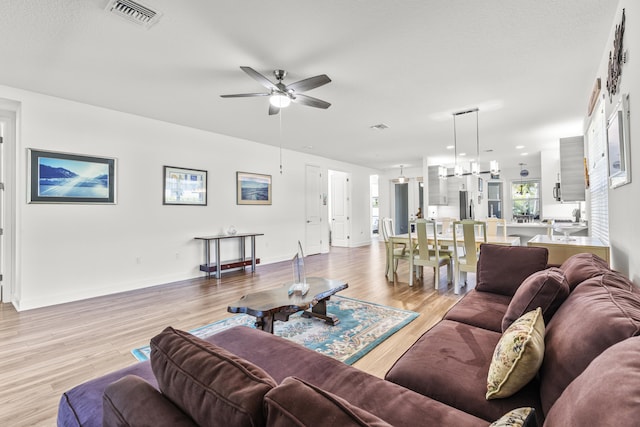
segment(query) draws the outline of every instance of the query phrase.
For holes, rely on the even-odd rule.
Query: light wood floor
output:
[[[64,391],[78,384],[111,371],[136,363],[129,350],[149,343],[149,339],[169,325],[186,331],[231,316],[226,310],[227,305],[247,293],[280,286],[291,279],[290,262],[258,266],[256,274],[237,272],[227,273],[221,280],[200,278],[119,294],[17,313],[10,304],[0,304],[0,426],[55,426],[59,398]],[[310,256],[305,260],[307,276],[319,276],[346,280],[350,286],[341,295],[419,312],[419,317],[353,365],[381,378],[395,360],[428,328],[437,322],[458,298],[447,284],[443,268],[440,291],[434,290],[432,270],[425,269],[424,285],[419,281],[409,288],[407,263],[401,262],[395,282],[388,282],[384,275],[385,251],[382,243],[374,242],[370,246],[350,249],[332,248],[330,254]]]

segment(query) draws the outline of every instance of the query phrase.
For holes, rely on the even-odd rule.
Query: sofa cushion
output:
[[[265,395],[264,402],[266,413],[267,425],[271,427],[308,426],[328,427],[347,426],[382,426],[390,427],[391,425],[372,414],[351,404],[347,401],[333,394],[293,377],[288,377],[278,386],[271,390]]]
[[[566,278],[571,292],[580,283],[590,278],[601,275],[610,271],[607,262],[596,255],[589,253],[581,253],[572,256],[565,260],[560,267],[564,272]]]
[[[536,380],[532,381],[511,397],[486,401],[485,396],[487,390],[486,382],[493,352],[501,337],[501,333],[449,320],[442,320],[418,339],[395,363],[386,375],[386,379],[451,406],[486,420],[496,420],[512,409],[527,406],[539,410],[539,392]]]
[[[544,353],[544,325],[542,310],[538,308],[525,314],[513,322],[504,333],[496,346],[490,366],[487,381],[487,388],[486,399],[492,399],[509,397],[519,390],[533,379],[541,366]]]
[[[539,307],[542,309],[543,316],[545,324],[547,324],[557,309],[569,295],[569,287],[562,270],[553,267],[532,274],[523,282],[514,295],[502,320],[501,326],[503,331],[507,329],[515,320],[524,314]]]
[[[536,427],[537,423],[534,408],[526,407],[518,408],[508,412],[498,420],[492,423],[489,427]]]
[[[91,380],[82,383],[63,393],[58,406],[57,425],[68,427],[102,427],[103,413],[103,394],[106,387],[110,384],[127,375],[135,375],[142,378],[155,387],[157,383],[152,371],[149,361],[134,364]]]
[[[262,405],[264,395],[276,385],[273,379],[259,367],[219,347],[185,332],[169,327],[151,340],[151,352],[150,361],[160,389],[173,403],[186,413],[200,426],[211,425],[213,419],[221,425],[264,425]]]
[[[546,333],[544,361],[540,371],[542,405],[545,415],[567,386],[600,354],[609,347],[625,339],[639,334],[640,328],[640,293],[628,279],[618,273],[610,272],[582,282],[560,307],[547,326]]]
[[[133,375],[128,375],[111,384],[105,389],[103,399],[103,414],[102,427],[152,426],[159,427],[163,426],[172,427],[197,427],[193,420],[174,405],[149,383],[141,378]]]
[[[511,300],[509,296],[497,294],[489,292],[481,292],[471,288],[462,299],[461,299],[445,314],[444,319],[456,321],[464,323],[497,332],[501,332],[502,321]]]
[[[625,340],[607,349],[590,364],[564,391],[549,411],[545,426],[553,427],[558,426],[581,425],[629,427],[638,425],[640,418],[640,357],[640,337],[634,337]]]
[[[205,339],[259,365],[280,383],[288,376],[295,376],[311,384],[346,400],[351,404],[372,414],[395,426],[436,425],[463,427],[487,426],[487,421],[388,381],[382,379],[283,338],[249,327],[238,326],[219,332]],[[513,407],[504,410],[492,419],[496,419]]]
[[[548,252],[547,248],[520,246],[510,246],[486,244],[482,244],[480,250],[477,269],[477,282],[476,287],[478,291],[498,293],[503,295],[512,296],[523,281],[533,273],[547,268]]]

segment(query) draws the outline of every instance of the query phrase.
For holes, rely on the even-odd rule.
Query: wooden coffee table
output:
[[[236,302],[228,306],[228,311],[232,313],[244,313],[256,317],[256,327],[273,334],[273,325],[275,320],[287,321],[290,315],[304,310],[303,317],[315,317],[325,320],[328,324],[335,325],[340,321],[336,316],[326,312],[326,301],[334,294],[349,287],[346,282],[322,278],[312,277],[307,279],[309,290],[306,295],[288,294],[289,284],[277,289],[262,291],[244,296]],[[311,311],[307,310],[311,307]]]

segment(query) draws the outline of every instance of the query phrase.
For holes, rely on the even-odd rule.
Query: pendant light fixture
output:
[[[403,165],[400,165],[400,175],[397,179],[398,183],[407,183],[408,181],[408,180],[403,174]]]
[[[466,110],[452,113],[453,118],[454,142],[454,171],[453,176],[458,177],[470,174],[476,176],[481,174],[490,172],[493,176],[499,174],[499,165],[497,160],[490,160],[490,171],[481,171],[479,155],[479,108],[474,108]],[[456,122],[456,116],[468,114],[476,112],[476,157],[474,161],[470,162],[470,172],[465,172],[461,164],[458,163],[457,131]],[[450,175],[448,175],[446,166],[439,166],[438,171],[438,175],[440,179],[445,179]]]
[[[456,116],[460,114],[465,114],[463,113],[453,113],[453,117],[454,137],[454,176],[457,177],[461,177],[463,173],[462,166],[458,164],[457,147],[457,143],[456,120]]]
[[[475,162],[471,162],[471,171],[472,175],[477,176],[480,174],[479,151],[479,109],[475,107],[476,117],[476,157]]]

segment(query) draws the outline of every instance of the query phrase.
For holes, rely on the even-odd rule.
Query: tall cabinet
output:
[[[490,217],[503,218],[503,183],[496,181],[487,181],[487,201],[488,205],[487,216]]]
[[[584,136],[574,136],[576,137],[560,138],[560,197],[563,202],[577,202],[586,200],[584,158]]]
[[[428,166],[428,205],[433,206],[439,206],[448,205],[447,190],[447,185],[446,180],[441,180],[438,175],[439,166]]]

